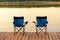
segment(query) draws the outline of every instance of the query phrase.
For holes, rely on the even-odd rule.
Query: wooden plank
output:
[[[4,32],[0,32],[0,40],[1,40],[1,38],[3,34],[2,33]]]
[[[40,36],[35,33],[35,38],[36,40],[40,40],[41,38],[42,37],[38,37]]]
[[[41,32],[41,40],[45,40],[45,36],[44,32]]]
[[[60,40],[60,32],[58,32],[59,38]]]
[[[23,35],[20,33],[18,39],[18,40],[22,40]]]
[[[56,40],[60,40],[57,34],[57,32],[54,32],[54,33]]]
[[[34,40],[34,33],[33,32],[30,34],[33,34],[29,37],[31,37],[31,40]]]
[[[30,33],[29,32],[29,36],[28,40],[33,40],[31,38],[32,34]]]
[[[28,35],[25,36],[25,40],[28,40],[29,36],[29,33],[25,33]]]
[[[9,40],[10,35],[11,37],[11,32],[8,32],[8,34],[4,40]]]
[[[34,35],[34,40],[39,40],[39,36],[35,33],[34,33],[33,37]]]
[[[6,33],[4,32],[3,31],[0,37],[0,40],[3,38]]]
[[[60,40],[60,33],[58,31],[57,34],[59,40]]]
[[[38,40],[42,40],[42,37],[41,32],[36,36],[38,36]]]
[[[15,36],[14,40],[18,40],[19,34],[19,33]]]
[[[45,40],[49,40],[49,33],[47,31],[47,36],[45,33]]]
[[[6,32],[5,31],[5,35],[1,38],[1,40],[5,40],[5,38],[10,34]]]
[[[0,36],[2,33],[3,32],[0,32]]]
[[[13,36],[11,39],[12,40],[16,40],[19,34],[20,33],[17,33],[14,35]]]
[[[56,39],[53,31],[51,34],[53,40],[57,40]]]
[[[50,31],[48,36],[49,40],[53,40],[51,34],[51,33]]]
[[[32,35],[31,39],[34,40],[39,40],[39,36],[35,33],[32,33],[31,37]]]
[[[22,40],[28,40],[29,33],[25,33],[22,38]]]
[[[7,40],[11,40],[13,38],[14,34],[13,31],[10,36],[9,36]]]
[[[2,32],[0,32],[0,38],[2,36]]]
[[[34,32],[26,32],[23,36],[21,33],[17,33],[15,36],[14,33],[10,32],[1,32],[0,35],[0,40],[60,40],[60,32],[49,32],[48,35],[46,35],[42,32],[38,34],[40,35],[38,35]]]
[[[45,40],[45,36],[44,32],[41,32],[37,35],[38,39],[39,40]]]
[[[28,40],[33,40],[34,38],[33,37],[33,33],[31,31],[29,34]]]

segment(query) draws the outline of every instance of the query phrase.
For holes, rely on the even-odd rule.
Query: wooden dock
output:
[[[60,32],[49,32],[48,35],[46,35],[42,32],[38,34],[40,35],[35,34],[37,33],[31,32],[26,32],[23,36],[22,33],[17,33],[15,36],[13,32],[0,32],[0,40],[60,40]]]

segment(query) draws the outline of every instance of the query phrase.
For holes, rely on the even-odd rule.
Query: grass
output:
[[[60,0],[59,2],[53,1],[27,1],[29,2],[26,1],[24,2],[0,2],[0,7],[4,8],[5,7],[11,8],[9,7],[14,8],[16,7],[17,8],[24,8],[37,7],[60,7]]]

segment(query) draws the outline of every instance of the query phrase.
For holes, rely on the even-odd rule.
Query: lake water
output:
[[[47,16],[48,24],[47,23],[47,28],[48,30],[46,31],[51,32],[60,32],[60,7],[44,7],[46,8],[42,7],[40,8],[0,8],[0,32],[13,32],[14,30],[13,21],[13,17],[16,16],[24,16],[25,20],[24,18],[24,21],[28,21],[28,23],[25,27],[25,31],[28,32],[35,32],[36,31],[36,27],[35,24],[31,23],[34,21],[36,21],[36,16]]]

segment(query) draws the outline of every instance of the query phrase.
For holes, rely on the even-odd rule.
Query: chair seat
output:
[[[26,25],[15,25],[15,27],[24,27]]]
[[[48,25],[46,25],[35,25],[38,27],[44,27]]]

